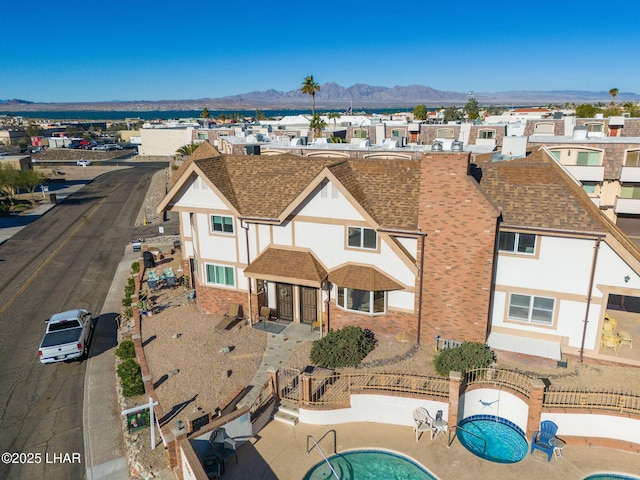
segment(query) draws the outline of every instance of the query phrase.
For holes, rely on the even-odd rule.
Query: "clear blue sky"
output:
[[[269,89],[287,91],[299,88],[304,77],[312,74],[318,83],[335,82],[345,87],[358,83],[388,87],[420,84],[447,91],[496,92],[510,90],[573,90],[606,91],[614,87],[623,92],[640,93],[640,30],[636,24],[640,13],[639,0],[575,0],[434,2],[425,0],[411,2],[291,1],[218,0],[199,2],[119,0],[46,2],[34,0],[26,3],[12,1],[3,6],[0,57],[0,99],[20,99],[42,102],[187,99],[212,98]]]

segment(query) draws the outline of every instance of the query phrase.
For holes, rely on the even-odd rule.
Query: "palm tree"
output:
[[[314,132],[314,138],[322,138],[322,131],[327,125],[325,121],[318,115],[313,115],[309,126]]]
[[[320,85],[314,81],[313,75],[308,75],[304,80],[302,84],[301,91],[303,94],[307,94],[311,95],[312,101],[312,117],[315,116],[315,93],[320,90]]]
[[[209,111],[207,107],[204,107],[200,116],[202,117],[200,118],[208,119],[210,115]]]
[[[175,151],[177,152],[175,153],[185,156],[191,155],[198,147],[199,145],[192,143],[184,145]]]
[[[609,94],[612,98],[612,105],[615,104],[615,99],[619,92],[619,89],[617,88],[613,88],[609,90]]]
[[[337,123],[337,119],[341,118],[341,113],[337,112],[331,112],[327,114],[327,116],[329,119],[333,119],[334,123],[334,128],[335,128]]]

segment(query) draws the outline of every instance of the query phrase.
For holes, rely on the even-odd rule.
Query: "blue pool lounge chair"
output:
[[[558,429],[557,425],[553,421],[546,420],[540,423],[540,430],[533,433],[531,441],[531,455],[537,449],[548,454],[548,461],[550,461],[554,451],[554,446],[552,440],[556,438],[555,436]]]

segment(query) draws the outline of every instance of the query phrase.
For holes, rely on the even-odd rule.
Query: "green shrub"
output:
[[[134,261],[131,266],[131,270],[134,275],[138,274],[140,270],[140,264],[138,261]]]
[[[310,362],[316,365],[327,368],[350,367],[357,367],[360,363],[375,347],[377,342],[372,331],[355,326],[348,326],[338,330],[329,332],[324,338],[314,341],[310,353]]]
[[[133,341],[129,340],[123,340],[120,344],[116,350],[116,356],[121,359],[130,359],[135,358],[135,349]]]
[[[145,392],[140,366],[136,361],[130,358],[125,360],[117,366],[117,373],[121,380],[122,390],[123,397],[129,397],[144,394]]]
[[[126,284],[124,289],[125,293],[125,296],[132,296],[135,290],[135,283],[133,277],[129,277],[127,284]]]
[[[434,367],[437,373],[442,376],[448,376],[450,371],[458,371],[463,373],[470,370],[478,368],[486,368],[492,364],[494,360],[494,355],[489,346],[483,343],[477,342],[463,342],[460,346],[442,350],[434,357]]]

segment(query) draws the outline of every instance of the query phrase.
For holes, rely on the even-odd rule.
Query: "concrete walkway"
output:
[[[310,325],[295,323],[291,323],[280,333],[269,333],[266,347],[261,364],[249,385],[251,388],[247,394],[242,398],[238,404],[238,408],[252,405],[257,398],[262,388],[267,381],[268,377],[267,371],[270,366],[281,367],[285,365],[292,354],[303,342],[320,339],[318,330],[312,332]],[[254,326],[254,328],[259,328],[259,326]],[[274,323],[273,326],[279,326]]]

